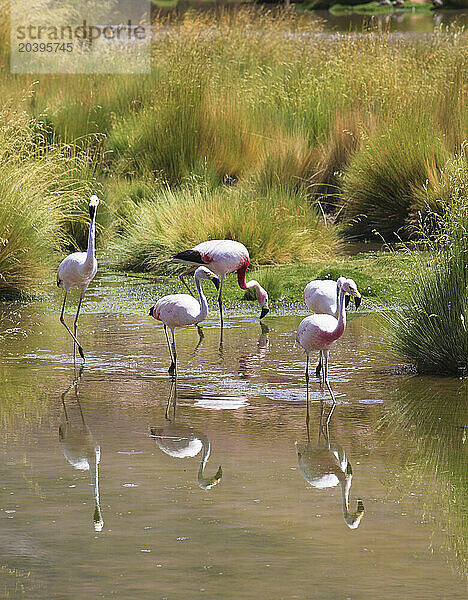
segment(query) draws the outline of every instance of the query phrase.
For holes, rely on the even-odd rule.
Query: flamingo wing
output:
[[[153,311],[154,317],[172,329],[194,324],[196,321],[200,311],[200,306],[198,300],[187,294],[173,294],[161,298],[155,305]]]
[[[335,316],[337,311],[337,285],[336,281],[330,280],[312,280],[306,287],[303,294],[304,300],[308,308],[315,313],[320,314],[326,314]]]
[[[181,262],[192,265],[205,265],[213,272],[221,276],[239,269],[243,267],[247,267],[250,261],[248,252],[244,245],[233,240],[210,240],[201,243],[191,249],[179,253],[173,257],[174,261]]]

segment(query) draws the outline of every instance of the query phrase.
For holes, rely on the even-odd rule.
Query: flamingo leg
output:
[[[333,403],[329,413],[326,420],[326,426],[328,431],[328,425],[329,423],[336,404],[336,400],[332,390],[330,386],[328,377],[329,359],[329,351],[323,351],[324,363],[324,377],[326,385],[330,394],[332,398]]]
[[[193,273],[196,270],[197,266],[190,266],[189,268],[185,270],[182,274],[179,275],[179,278],[182,283],[186,288],[191,296],[195,297],[186,281],[185,281],[184,277],[188,275]]]
[[[173,374],[175,370],[175,363],[172,352],[171,346],[168,335],[167,331],[167,327],[164,323],[164,330],[168,347],[171,360],[171,364],[168,370],[169,374]]]
[[[310,419],[309,408],[309,355],[307,352],[306,367],[305,373],[306,385],[306,426],[308,435],[309,437],[309,423]]]
[[[177,366],[176,364],[177,360],[177,356],[175,340],[174,330],[172,330],[172,356],[174,369],[173,370],[175,378],[177,375]]]
[[[74,323],[74,333],[75,339],[77,336],[78,318],[84,294],[84,290],[81,290],[79,301],[75,318]],[[74,341],[73,358],[75,364],[76,354],[76,344]]]
[[[218,298],[218,303],[220,312],[221,330],[221,342],[222,344],[223,323],[223,314],[222,295],[222,291],[224,280],[224,276],[220,276],[220,284]]]
[[[319,354],[319,359],[315,372],[317,377],[319,378],[321,377],[322,363],[322,351],[320,351]]]
[[[172,403],[173,415],[172,420],[175,420],[176,403],[177,399],[176,392],[176,381],[174,377],[171,382],[170,394],[169,394],[167,403],[166,408],[165,417],[167,420],[171,420],[169,416],[169,412]]]
[[[195,348],[194,351],[196,351],[202,343],[204,339],[204,335],[203,330],[199,325],[197,325],[197,329],[199,337],[198,343],[197,343]]]
[[[64,317],[64,310],[66,302],[67,294],[68,293],[66,290],[65,294],[61,312],[60,321],[64,326],[71,336],[78,347],[79,353],[84,362],[85,358],[82,346],[76,337],[70,329],[66,323]]]

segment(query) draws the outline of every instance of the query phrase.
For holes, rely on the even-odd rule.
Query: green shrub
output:
[[[420,372],[425,373],[447,375],[458,375],[468,370],[468,201],[465,195],[461,202],[448,208],[443,218],[442,232],[433,244],[434,254],[427,265],[420,265],[419,271],[415,273],[415,280],[409,306],[398,312],[391,321],[393,344],[400,353],[415,364]]]
[[[343,179],[343,189],[344,217],[347,233],[351,236],[369,238],[375,231],[389,241],[397,238],[408,239],[414,225],[414,209],[422,207],[417,197],[417,190],[424,185],[430,173],[441,169],[448,157],[448,152],[444,147],[441,137],[434,128],[418,121],[416,115],[402,115],[398,122],[368,140],[352,158]]]

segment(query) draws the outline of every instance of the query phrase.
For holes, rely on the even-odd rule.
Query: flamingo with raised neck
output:
[[[77,337],[78,318],[84,294],[87,288],[97,273],[98,265],[95,255],[95,225],[97,208],[99,204],[98,196],[92,195],[89,202],[90,222],[88,237],[87,252],[75,252],[68,255],[60,264],[57,271],[57,286],[62,287],[65,292],[61,313],[60,321],[74,340],[74,361],[75,357],[76,345],[83,362],[85,359],[84,352],[82,346]],[[71,331],[64,319],[64,311],[68,292],[71,288],[76,286],[80,288],[80,296],[74,323],[74,332]]]
[[[344,333],[346,326],[346,314],[344,298],[346,294],[359,298],[361,297],[353,281],[340,276],[336,286],[338,302],[338,319],[328,314],[314,314],[309,316],[302,320],[298,327],[296,340],[304,349],[307,356],[305,373],[307,392],[307,419],[309,419],[309,354],[314,351],[319,351],[319,358],[323,366],[323,379],[331,396],[334,407],[336,402],[335,397],[329,383],[328,372],[329,374],[329,351],[332,344],[338,340]],[[332,416],[330,411],[328,419]]]

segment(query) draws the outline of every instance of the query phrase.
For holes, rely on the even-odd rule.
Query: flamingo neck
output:
[[[96,214],[95,210],[91,217],[89,232],[88,237],[87,253],[86,264],[91,266],[91,269],[94,264],[95,254],[95,224]]]
[[[93,492],[95,507],[93,519],[94,525],[96,531],[101,531],[104,523],[102,518],[100,506],[99,490],[98,471],[98,463],[97,458],[98,457],[94,456],[94,460],[89,460],[91,481],[92,482]]]
[[[238,283],[241,289],[245,290],[249,289],[253,287],[252,283],[257,283],[252,281],[248,283],[246,281],[246,272],[249,265],[249,261],[246,261],[237,271]]]
[[[357,505],[357,509],[355,513],[349,513],[349,494],[352,481],[350,476],[347,477],[345,473],[341,470],[341,474],[337,474],[340,483],[342,495],[342,505],[343,517],[346,524],[350,529],[356,529],[359,525],[364,513],[364,506],[361,500],[358,500]]]
[[[195,276],[195,284],[199,295],[200,307],[200,311],[197,320],[201,321],[205,319],[208,313],[208,305],[201,286],[201,282],[199,278]]]
[[[200,488],[206,490],[211,488],[216,485],[220,480],[222,476],[222,470],[220,466],[215,475],[211,477],[204,477],[204,469],[206,465],[208,459],[210,455],[210,443],[207,437],[203,435],[200,439],[201,439],[203,446],[203,453],[199,468],[197,481]]]
[[[211,446],[209,440],[207,439],[202,439],[203,449],[202,459],[201,460],[198,473],[198,480],[199,482],[204,481],[203,476],[204,469],[210,455]]]
[[[344,300],[345,294],[344,290],[341,289],[338,293],[338,317],[336,326],[335,330],[331,334],[332,341],[336,340],[342,336],[345,330],[346,326],[346,315],[345,304]]]

